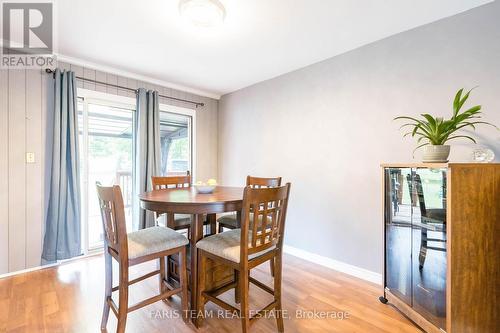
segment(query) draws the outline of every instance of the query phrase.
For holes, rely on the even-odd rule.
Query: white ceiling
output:
[[[388,36],[447,17],[491,1],[487,0],[243,0],[219,0],[225,5],[227,13],[224,25],[215,30],[201,30],[193,28],[180,19],[177,8],[179,0],[58,0],[57,5],[59,54],[168,82],[196,89],[212,96],[224,94],[337,55]]]

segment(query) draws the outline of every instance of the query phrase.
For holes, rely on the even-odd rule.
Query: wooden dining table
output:
[[[202,194],[197,192],[195,187],[177,188],[162,189],[143,193],[139,195],[142,208],[154,212],[167,215],[167,226],[173,223],[173,214],[192,214],[190,229],[190,286],[191,298],[190,307],[194,312],[197,308],[196,303],[197,281],[198,268],[196,247],[196,243],[204,237],[203,231],[204,217],[206,216],[211,225],[215,225],[216,217],[216,213],[233,212],[241,213],[244,187],[235,187],[217,186],[213,192],[209,194]],[[211,227],[211,233],[216,232]]]

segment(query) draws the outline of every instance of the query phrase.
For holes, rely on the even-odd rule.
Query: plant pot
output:
[[[429,145],[424,147],[423,162],[428,163],[430,163],[435,162],[433,163],[442,162],[448,162],[448,159],[450,151],[450,146],[448,145]]]

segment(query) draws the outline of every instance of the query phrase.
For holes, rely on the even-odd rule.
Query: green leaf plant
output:
[[[453,113],[451,118],[446,120],[441,117],[435,117],[426,113],[420,115],[424,118],[418,119],[407,116],[402,116],[394,118],[394,120],[404,120],[409,121],[400,127],[400,129],[407,128],[412,129],[403,135],[403,137],[411,136],[417,138],[417,146],[413,152],[422,147],[429,145],[442,145],[451,140],[462,138],[469,140],[476,143],[476,140],[470,136],[457,133],[460,130],[469,127],[475,130],[477,124],[483,124],[492,126],[498,129],[495,125],[481,120],[481,105],[477,105],[461,112],[463,106],[469,97],[472,89],[462,96],[464,89],[462,88],[456,94],[453,103]]]

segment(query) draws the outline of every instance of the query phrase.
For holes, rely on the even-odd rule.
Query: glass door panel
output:
[[[79,111],[79,116],[81,140],[82,183],[84,228],[86,239],[87,250],[103,246],[103,234],[101,216],[95,187],[96,181],[107,186],[120,185],[125,205],[125,216],[128,230],[132,230],[132,181],[133,159],[133,128],[134,110],[99,102],[82,102]]]
[[[385,282],[387,287],[394,294],[409,305],[411,305],[411,295],[412,291],[411,276],[411,226],[412,202],[410,194],[410,186],[407,178],[411,173],[411,168],[386,168],[385,171],[385,222],[386,252],[385,257],[386,263]]]
[[[160,134],[161,156],[161,175],[167,175],[184,174],[188,171],[192,172],[192,120],[190,116],[162,111],[160,113]]]
[[[447,264],[446,255],[446,187],[447,169],[416,168],[413,173],[413,191],[412,195],[415,199],[415,208],[413,212],[412,222],[413,226],[412,237],[412,274],[413,278],[412,289],[413,308],[438,327],[445,328],[446,308],[446,268]]]

